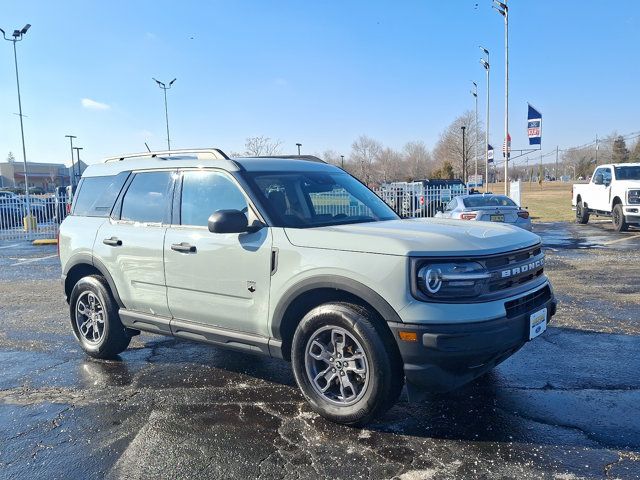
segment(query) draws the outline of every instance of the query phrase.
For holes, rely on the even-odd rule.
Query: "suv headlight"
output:
[[[627,196],[628,204],[640,204],[640,190],[629,190]]]
[[[452,262],[440,263],[434,262],[425,264],[418,270],[417,277],[418,288],[426,295],[434,298],[441,299],[467,297],[475,297],[481,294],[484,290],[492,275],[478,262]]]

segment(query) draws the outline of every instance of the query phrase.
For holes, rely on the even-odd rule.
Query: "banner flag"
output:
[[[511,148],[511,138],[510,134],[507,134],[507,138],[503,143],[503,150],[502,148],[503,153],[503,157],[505,157],[510,156]]]
[[[489,144],[488,145],[488,149],[487,153],[488,163],[493,163],[494,157],[494,151],[493,147]]]
[[[530,145],[541,145],[541,126],[542,118],[541,113],[529,104],[528,105],[528,136]]]

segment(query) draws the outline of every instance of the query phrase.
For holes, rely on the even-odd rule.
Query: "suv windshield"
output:
[[[615,167],[615,174],[617,180],[640,180],[640,166],[622,166],[618,167]]]
[[[249,182],[256,191],[274,221],[274,226],[302,228],[392,220],[399,218],[394,211],[375,194],[353,177],[345,173],[299,172],[256,172],[247,174]]]

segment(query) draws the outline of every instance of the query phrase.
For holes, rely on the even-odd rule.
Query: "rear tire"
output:
[[[97,275],[92,275],[80,279],[73,289],[70,298],[70,315],[75,335],[85,353],[95,358],[107,359],[114,357],[126,349],[130,343],[131,337],[120,321],[117,304],[114,299],[104,278]]]
[[[621,204],[615,204],[612,214],[612,220],[614,228],[617,232],[623,232],[628,230],[628,224],[625,218],[623,208]]]
[[[314,411],[330,421],[348,425],[362,425],[383,413],[395,403],[401,391],[404,381],[402,362],[393,338],[378,331],[375,323],[380,321],[375,313],[357,305],[345,303],[328,303],[315,308],[304,317],[297,328],[292,343],[292,368],[299,387]]]
[[[576,209],[576,222],[580,224],[587,224],[589,220],[590,215],[588,209],[581,200],[577,202]]]

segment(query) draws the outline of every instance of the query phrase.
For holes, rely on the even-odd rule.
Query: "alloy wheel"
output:
[[[370,371],[369,364],[365,352],[358,340],[345,329],[333,326],[327,326],[319,329],[310,337],[305,350],[305,365],[308,378],[314,390],[325,399],[331,403],[341,406],[352,405],[362,398],[366,391],[369,383]]]
[[[99,343],[104,335],[105,331],[105,314],[103,305],[97,295],[90,291],[84,291],[78,298],[76,305],[76,323],[78,332],[83,338],[87,342],[94,345]]]

